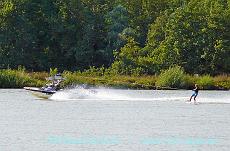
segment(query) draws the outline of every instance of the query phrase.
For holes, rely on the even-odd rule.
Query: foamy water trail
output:
[[[78,86],[72,89],[66,89],[62,91],[60,91],[53,95],[50,99],[53,100],[128,100],[131,99],[127,96],[123,94],[120,94],[116,92],[115,93],[113,89],[99,88],[89,88],[85,89],[85,88],[81,86]]]
[[[85,88],[81,86],[77,86],[77,87],[71,89],[67,89],[60,91],[56,93],[50,98],[51,100],[60,101],[65,101],[69,100],[76,101],[90,101],[88,100],[96,101],[101,100],[106,101],[104,100],[123,101],[184,101],[182,102],[188,101],[191,94],[191,92],[186,90],[180,91],[167,91],[145,90],[121,90],[105,88]],[[197,102],[202,103],[230,103],[230,95],[229,91],[225,92],[221,92],[216,91],[217,92],[212,92],[201,91],[197,98]],[[219,93],[221,93],[221,98],[219,97]]]

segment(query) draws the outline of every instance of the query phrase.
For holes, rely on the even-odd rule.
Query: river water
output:
[[[185,151],[189,150],[194,151],[203,150],[228,151],[230,147],[230,91],[200,91],[197,98],[198,106],[191,103],[184,103],[188,99],[192,92],[184,90],[168,91],[132,90],[115,90],[102,88],[90,90],[76,88],[76,89],[67,90],[57,93],[48,100],[40,99],[21,89],[0,89],[0,151],[99,151],[137,151],[178,150]]]

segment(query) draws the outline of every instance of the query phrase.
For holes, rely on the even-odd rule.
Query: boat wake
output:
[[[80,85],[70,89],[66,89],[58,92],[54,94],[49,98],[50,100],[59,101],[174,101],[183,102],[188,101],[189,98],[191,94],[191,91],[183,90],[179,91],[171,90],[173,91],[147,90],[125,90],[111,89],[102,87],[96,88],[84,88],[86,87]],[[230,97],[228,92],[217,92],[219,91],[212,92],[202,91],[197,98],[197,102],[201,104],[207,104],[226,103],[230,103]],[[222,93],[222,98],[218,98],[218,93]]]
[[[53,97],[49,98],[52,100],[129,100],[130,98],[128,96],[120,94],[116,92],[112,89],[100,88],[84,88],[84,86],[77,86],[74,88],[70,89],[66,89],[58,92],[51,96]]]

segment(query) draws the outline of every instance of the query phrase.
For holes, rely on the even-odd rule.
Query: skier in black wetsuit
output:
[[[189,102],[191,102],[192,97],[194,97],[194,103],[196,103],[196,98],[198,94],[199,89],[197,84],[195,84],[195,88],[193,90],[194,92],[190,98]]]

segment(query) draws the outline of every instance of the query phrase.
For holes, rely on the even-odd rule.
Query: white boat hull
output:
[[[44,93],[36,92],[31,91],[31,94],[39,98],[45,99],[49,99],[52,95],[53,94],[48,94]]]
[[[47,92],[43,90],[39,89],[41,88],[29,87],[24,87],[24,89],[29,91],[35,96],[40,98],[47,99],[53,95],[51,94],[53,94],[57,91],[51,91]]]

